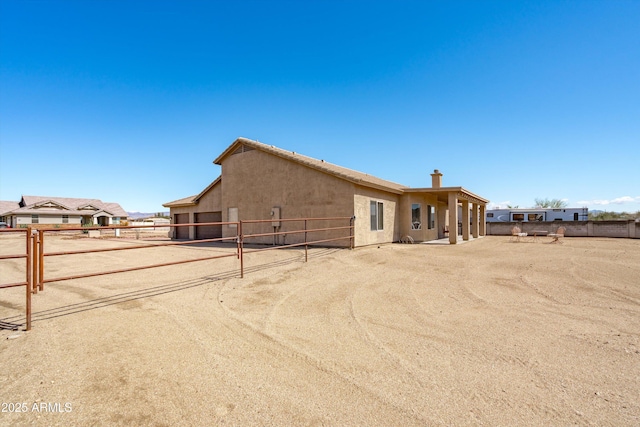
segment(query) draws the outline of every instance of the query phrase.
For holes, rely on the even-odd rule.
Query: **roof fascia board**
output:
[[[489,203],[490,201],[479,196],[468,190],[462,187],[442,187],[440,188],[409,188],[404,191],[407,193],[444,193],[455,192],[462,193],[462,197],[467,197],[472,199],[476,199],[482,203]]]
[[[222,160],[228,156],[231,152],[235,151],[236,147],[240,144],[245,143],[251,141],[246,138],[242,137],[238,137],[230,146],[213,161],[214,164],[221,165]]]
[[[31,208],[31,209],[39,207],[45,204],[50,203],[58,206],[64,209],[69,210],[73,210],[68,207],[68,206],[64,205],[64,204],[52,199],[48,199],[46,200],[42,200],[33,204],[29,206],[25,206],[25,208]]]
[[[163,207],[181,207],[194,206],[198,204],[193,201],[194,200],[196,196],[190,196],[192,197],[182,198],[184,199],[179,199],[169,202],[163,204]]]

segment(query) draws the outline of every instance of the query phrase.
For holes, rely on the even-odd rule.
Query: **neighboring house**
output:
[[[8,214],[12,211],[20,208],[19,202],[9,201],[0,201],[0,222],[4,222],[11,226],[11,219]]]
[[[461,187],[442,187],[442,174],[437,170],[433,172],[431,187],[411,188],[303,155],[244,138],[238,138],[213,162],[221,166],[222,174],[199,194],[163,204],[168,208],[174,224],[213,222],[230,222],[239,220],[270,219],[273,211],[285,218],[355,217],[354,244],[360,246],[398,241],[409,236],[415,241],[427,241],[447,237],[449,224],[462,223],[462,235],[464,240],[485,235],[485,212],[487,200]],[[235,225],[218,225],[203,227],[176,227],[172,237],[178,239],[198,239],[236,236]],[[300,226],[281,221],[272,231],[300,230]],[[288,235],[285,243],[297,242],[303,238],[299,235]],[[336,222],[323,224],[313,224],[315,228],[337,226]],[[451,243],[457,243],[457,232],[448,236]],[[458,218],[458,205],[462,206],[462,218]],[[346,241],[337,245],[346,246],[350,243]],[[268,244],[268,240],[253,239]]]
[[[120,222],[127,219],[127,214],[118,203],[106,203],[96,199],[66,198],[38,196],[22,196],[21,202],[14,202],[0,201],[0,216],[13,228],[24,226],[34,226],[35,224],[54,225],[64,224],[70,226],[78,226],[88,224],[104,226],[121,224]]]

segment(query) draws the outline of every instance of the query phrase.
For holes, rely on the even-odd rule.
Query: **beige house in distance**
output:
[[[19,202],[5,201],[0,201],[0,218],[3,222],[7,222],[10,227],[15,228],[21,227],[60,226],[76,227],[87,224],[91,224],[103,226],[116,225],[127,219],[128,213],[117,203],[102,202],[98,199],[70,198],[42,196],[23,196]]]
[[[360,246],[394,242],[409,237],[418,243],[448,237],[451,244],[458,242],[457,224],[461,223],[461,238],[465,240],[485,235],[485,208],[489,201],[461,187],[442,187],[442,173],[436,170],[432,174],[431,187],[411,188],[313,158],[241,137],[236,140],[213,161],[222,168],[221,175],[197,195],[165,203],[175,224],[264,219],[273,218],[272,211],[282,218],[355,217],[354,246]],[[199,227],[174,227],[173,239],[199,239],[236,236],[236,230],[234,225]],[[242,230],[245,234],[258,232],[300,230],[300,224],[281,222],[279,227],[256,230]],[[276,243],[286,244],[297,243],[302,237],[291,234]],[[339,226],[335,222],[313,223],[315,228]],[[329,232],[322,237],[315,235],[314,239],[335,237]],[[349,241],[340,242],[335,245],[348,247]],[[268,240],[255,239],[256,243],[271,243]],[[450,234],[448,224],[456,224]],[[462,213],[458,219],[460,205]]]

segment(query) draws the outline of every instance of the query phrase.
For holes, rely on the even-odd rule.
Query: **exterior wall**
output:
[[[274,206],[280,208],[280,218],[341,217],[349,217],[353,215],[354,185],[348,182],[327,174],[258,150],[254,150],[227,156],[222,162],[222,221],[229,221],[229,208],[238,208],[238,220],[271,219],[271,211]],[[253,234],[273,232],[275,227],[270,222],[261,224],[244,224],[243,234]],[[345,236],[347,229],[333,232],[309,234],[308,240]],[[279,236],[275,243],[282,244],[290,244],[304,241],[304,235]],[[339,223],[335,221],[316,221],[307,228],[319,228],[349,225],[347,221]],[[281,222],[278,231],[303,230],[304,224],[297,222]],[[246,243],[256,243],[269,244],[274,243],[273,237],[249,238]],[[229,226],[223,226],[223,238],[236,235],[236,228]],[[349,240],[325,243],[328,246],[349,246]]]
[[[435,240],[440,237],[438,231],[440,227],[439,212],[439,208],[436,196],[423,193],[410,194],[401,196],[399,213],[400,237],[409,236],[416,242]],[[421,205],[421,230],[413,230],[411,222],[412,218],[412,205],[417,203]],[[428,206],[435,207],[434,226],[433,230],[428,228]]]
[[[534,230],[540,230],[550,232],[554,232],[560,227],[565,227],[565,236],[570,237],[605,237],[628,238],[640,238],[640,222],[624,220],[620,221],[562,221],[530,223],[511,222],[505,223],[489,222],[486,224],[487,228],[487,235],[510,235],[512,227],[517,226],[524,232],[532,234]]]
[[[358,187],[353,198],[354,213],[356,217],[354,235],[355,233],[355,246],[360,246],[393,242],[399,240],[401,227],[398,213],[400,209],[400,196],[398,195],[364,187]],[[371,230],[370,214],[371,216],[370,203],[372,201],[383,202],[383,230]]]
[[[221,185],[222,184],[218,183],[200,198],[197,205],[195,207],[195,212],[213,212],[222,211],[222,190]]]
[[[221,184],[218,183],[200,198],[197,204],[192,206],[170,207],[170,216],[173,220],[176,214],[189,214],[189,223],[195,223],[195,214],[202,212],[213,212],[222,210],[222,191]],[[195,227],[191,226],[189,227],[189,239],[196,239],[196,232]],[[169,233],[171,238],[175,238],[177,229],[174,226]]]
[[[62,214],[49,214],[39,213],[38,216],[38,224],[63,224]],[[23,225],[32,225],[32,218],[31,214],[27,215],[15,215],[15,226],[19,227]],[[78,226],[81,224],[81,216],[69,216],[68,224]]]
[[[640,238],[640,222],[632,221],[591,221],[590,224],[592,228],[592,236],[605,237]]]

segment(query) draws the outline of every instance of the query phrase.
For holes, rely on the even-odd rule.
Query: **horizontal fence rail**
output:
[[[32,251],[35,245],[35,237],[30,227],[25,229],[0,229],[0,236],[18,233],[24,234],[25,248],[23,253],[19,254],[0,255],[0,261],[7,260],[25,258],[25,281],[13,283],[0,283],[0,289],[10,288],[24,286],[26,291],[25,310],[26,323],[25,328],[27,331],[31,329],[31,309],[32,301],[31,296],[34,291],[33,276],[33,269],[34,263]],[[11,324],[6,324],[0,321],[0,326],[5,327],[13,330],[17,325]]]
[[[148,225],[93,227],[38,228],[2,229],[0,233],[25,233],[25,251],[21,253],[0,255],[0,261],[25,258],[25,282],[0,284],[0,289],[25,286],[26,290],[26,330],[31,330],[31,295],[44,290],[44,284],[69,280],[107,275],[231,257],[236,257],[239,261],[239,276],[244,279],[244,254],[279,249],[304,247],[306,263],[308,259],[308,246],[341,241],[346,241],[351,250],[354,246],[354,225],[355,217],[316,217],[312,218],[296,218],[240,221],[234,222],[220,222]],[[80,256],[85,254],[132,250],[141,250],[159,247],[192,245],[204,243],[235,243],[235,252],[168,262],[158,263],[87,273],[80,273],[56,277],[46,277],[45,259],[50,260],[60,256]],[[236,228],[231,236],[189,240],[141,244],[108,248],[83,249],[77,250],[45,251],[46,236],[77,231],[87,232],[92,230],[107,231],[115,231],[115,237],[119,237],[119,230],[148,228],[170,230],[181,227],[212,227],[210,226]],[[270,246],[263,242],[264,247],[245,249],[246,240],[272,237],[274,243]],[[274,232],[265,232],[243,233],[243,229],[253,226],[264,226],[270,223]],[[321,221],[326,223],[335,222],[345,222],[349,225],[339,225],[328,227],[308,227],[309,223]],[[295,236],[301,241],[287,244],[275,244],[279,237],[285,238],[290,235]],[[281,224],[296,224],[296,229],[281,231]],[[318,236],[319,233],[340,233],[337,237]],[[0,321],[0,328],[17,326]],[[173,235],[171,230],[168,235]]]

